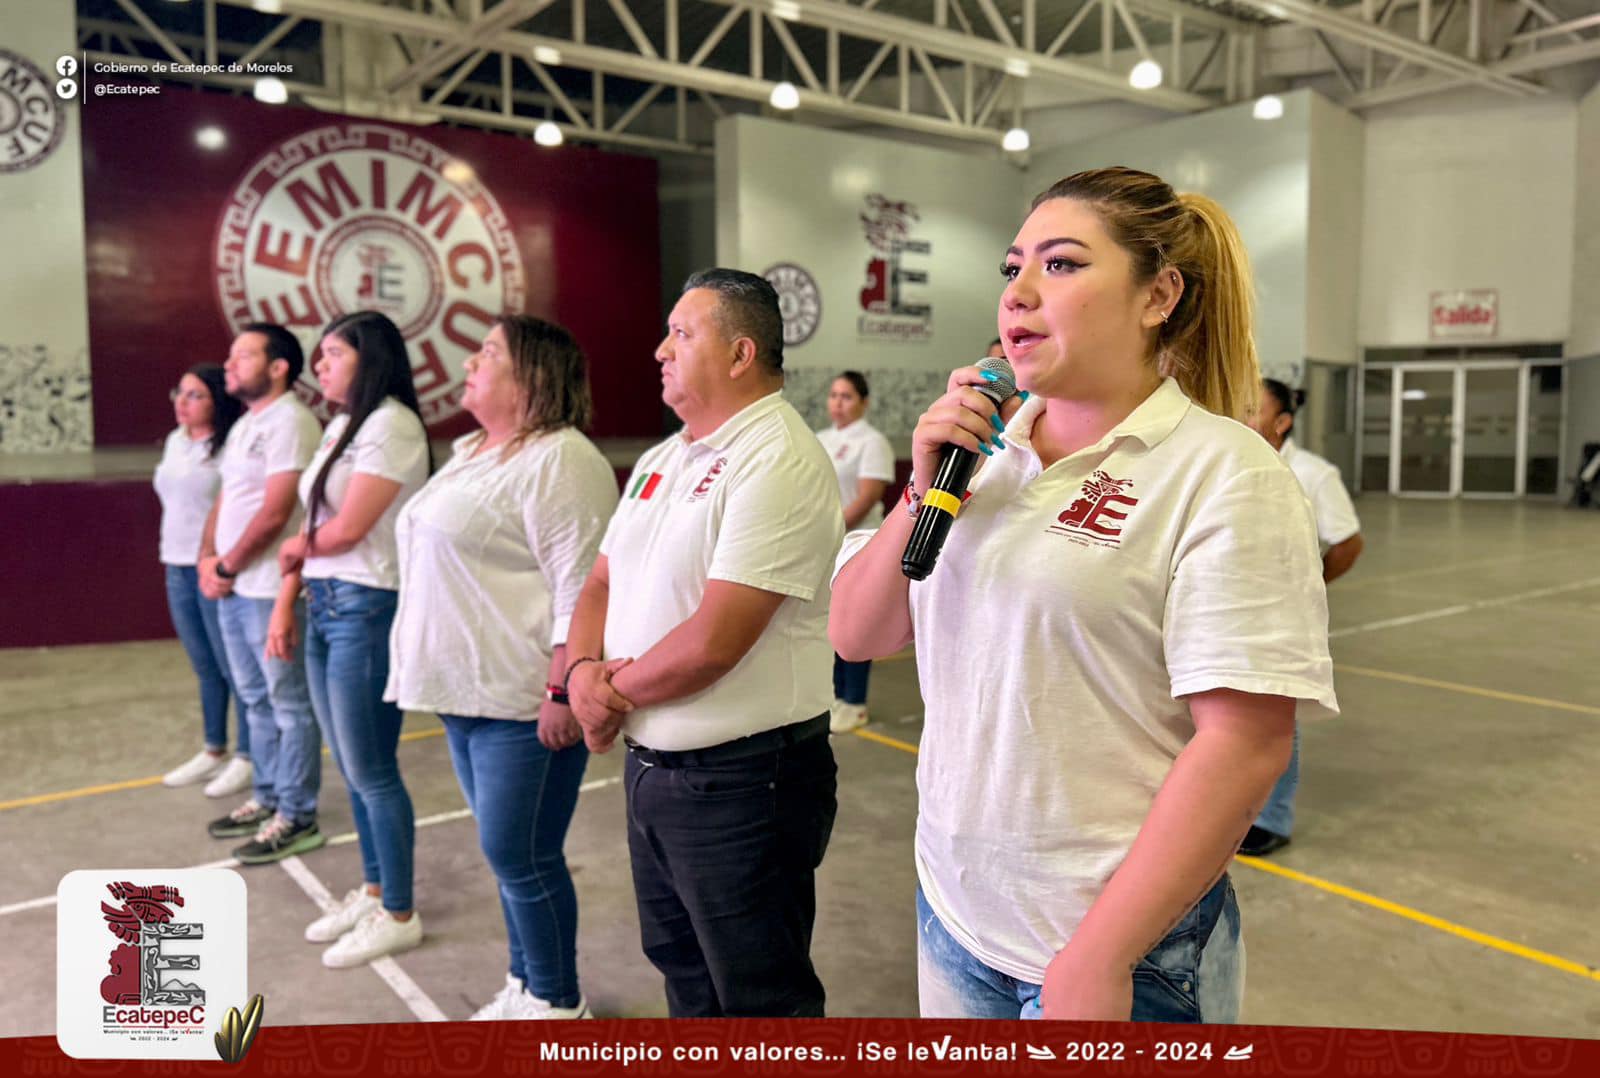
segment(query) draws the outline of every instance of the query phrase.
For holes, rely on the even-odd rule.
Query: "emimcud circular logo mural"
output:
[[[295,333],[307,351],[308,371],[297,388],[314,406],[323,403],[308,366],[323,326],[337,316],[359,310],[379,310],[397,323],[407,341],[424,419],[431,425],[459,413],[465,360],[476,351],[494,316],[523,307],[525,280],[521,257],[501,206],[465,163],[424,139],[395,128],[365,123],[344,123],[316,129],[281,142],[250,166],[221,211],[214,254],[217,295],[224,318],[233,330],[253,321],[281,323]]]

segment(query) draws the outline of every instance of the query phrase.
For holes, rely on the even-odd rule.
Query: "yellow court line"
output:
[[[1475,930],[1398,904],[1373,895],[1256,858],[1241,855],[1237,859],[1241,864],[1331,893],[1490,948],[1589,979],[1600,982],[1600,970],[1571,960],[1482,933]]]
[[[1240,864],[1310,886],[1502,952],[1592,980],[1600,981],[1600,970],[1589,966],[1480,932],[1372,895],[1256,858],[1239,855],[1235,860]],[[893,747],[915,755],[919,752],[914,745],[865,729],[858,729],[852,732],[858,737]]]
[[[1600,707],[1579,704],[1553,699],[1513,693],[1360,666],[1336,663],[1334,668],[1337,673],[1344,673],[1461,693],[1514,703],[1518,703],[1591,715],[1600,715]]]
[[[161,776],[149,777],[32,796],[0,802],[0,811],[51,803],[131,789],[150,787],[161,783]],[[405,742],[441,736],[445,733],[442,727],[400,734],[399,741]],[[323,748],[324,755],[330,755],[329,749]]]

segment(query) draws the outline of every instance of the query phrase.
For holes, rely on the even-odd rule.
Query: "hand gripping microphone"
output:
[[[978,454],[952,443],[945,445],[933,483],[921,497],[921,508],[902,558],[902,572],[911,580],[924,580],[932,570],[952,525],[961,508],[968,484],[978,461]],[[973,387],[991,399],[997,407],[1016,394],[1015,376],[1007,360],[999,356],[979,360],[978,368],[996,373],[996,380],[981,383]]]

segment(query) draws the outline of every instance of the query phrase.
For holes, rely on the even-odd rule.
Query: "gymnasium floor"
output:
[[[1295,844],[1269,859],[1235,866],[1249,955],[1246,1022],[1600,1037],[1600,935],[1595,925],[1600,863],[1600,516],[1540,503],[1395,500],[1369,496],[1357,502],[1369,544],[1359,566],[1331,590],[1333,645],[1343,717],[1306,729]],[[196,749],[199,731],[193,682],[177,642],[0,652],[0,845],[9,855],[0,886],[0,930],[9,942],[0,961],[0,1037],[54,1031],[54,888],[75,867],[179,867],[218,862],[231,844],[207,838],[203,824],[233,804],[161,787],[156,776]],[[359,878],[348,800],[327,760],[321,826],[341,841],[286,863],[243,870],[250,892],[251,991],[264,992],[269,1024],[464,1018],[501,986],[505,957],[499,908],[434,718],[410,716],[400,761],[418,811],[417,894],[429,937],[420,949],[361,970],[327,971],[300,934],[328,891],[339,896]],[[821,875],[815,953],[833,1016],[916,1014],[911,845],[921,707],[909,659],[874,668],[870,727],[834,740],[841,772],[839,822]],[[567,847],[580,896],[580,975],[593,1008],[604,1017],[664,1015],[660,981],[639,952],[625,847],[618,753],[592,759]]]

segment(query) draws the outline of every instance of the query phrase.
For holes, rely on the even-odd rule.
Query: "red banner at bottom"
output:
[[[231,1074],[273,1076],[543,1074],[584,1075],[884,1075],[981,1073],[985,1075],[1172,1074],[1421,1076],[1426,1075],[1534,1076],[1600,1073],[1600,1040],[1304,1027],[1184,1026],[1113,1023],[926,1021],[900,1019],[765,1020],[654,1020],[555,1022],[412,1023],[264,1028]],[[158,1060],[76,1060],[62,1054],[53,1037],[0,1039],[0,1073],[29,1076],[218,1074],[225,1064]]]

